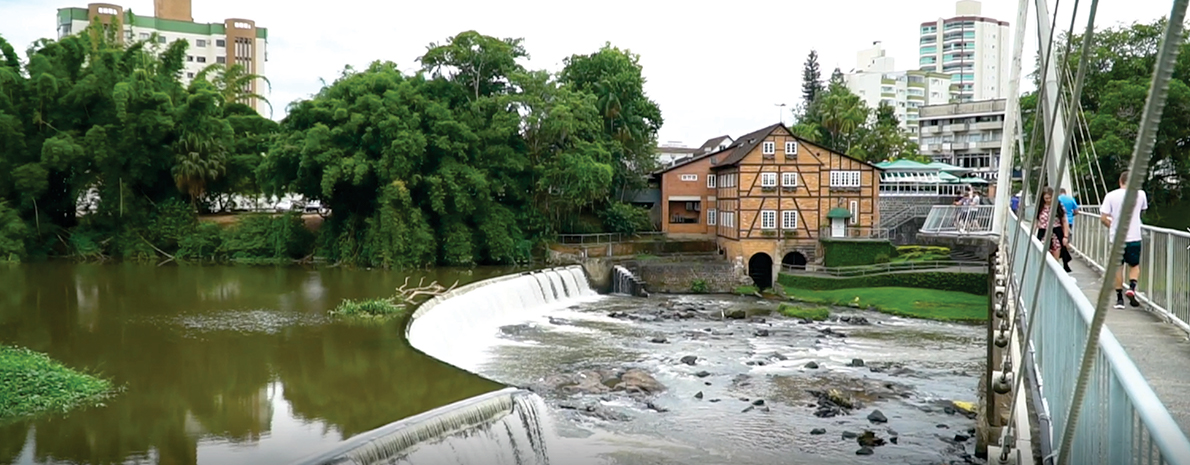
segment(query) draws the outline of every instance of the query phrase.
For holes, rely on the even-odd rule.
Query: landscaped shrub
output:
[[[705,280],[697,279],[691,283],[691,293],[699,294],[708,292],[708,286]]]
[[[911,246],[901,246],[896,248],[897,256],[894,262],[927,261],[941,261],[950,259],[951,251],[948,247],[924,246],[909,245]]]
[[[976,295],[987,295],[988,287],[988,275],[983,273],[924,272],[917,273],[892,273],[880,275],[844,278],[798,275],[781,273],[778,278],[778,282],[787,287],[812,290],[829,290],[859,288],[890,287],[901,287],[963,292]]]
[[[824,257],[823,264],[827,267],[861,266],[876,264],[878,256],[884,255],[890,258],[897,256],[897,251],[890,241],[863,241],[822,239]]]

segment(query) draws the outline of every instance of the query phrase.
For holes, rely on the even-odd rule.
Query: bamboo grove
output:
[[[0,36],[0,261],[61,255],[89,259],[282,262],[315,256],[347,265],[395,267],[516,263],[528,259],[543,240],[562,232],[629,232],[648,225],[647,212],[620,201],[645,184],[662,119],[659,107],[645,95],[638,56],[608,45],[590,54],[570,56],[559,74],[527,69],[520,63],[529,56],[520,39],[499,39],[469,31],[428,47],[415,74],[402,73],[395,63],[378,61],[361,70],[346,68],[338,79],[311,97],[290,104],[285,120],[275,123],[243,104],[245,81],[257,78],[234,66],[209,68],[185,86],[180,79],[187,42],[157,45],[156,38],[125,44],[95,23],[85,33],[32,44],[24,61]],[[231,198],[288,194],[319,200],[332,212],[313,234],[297,214],[245,215],[229,227],[199,220],[199,214],[225,210]]]

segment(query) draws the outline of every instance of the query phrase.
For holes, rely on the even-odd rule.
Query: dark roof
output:
[[[730,139],[730,136],[726,135],[722,135],[714,138],[709,139],[697,150],[701,153],[716,149],[724,140]]]
[[[778,123],[747,134],[738,138],[729,146],[724,150],[731,150],[731,154],[714,165],[716,167],[734,165],[744,158],[771,133],[779,128],[784,129],[784,124]]]
[[[728,152],[733,148],[730,146],[720,150],[701,154],[686,158],[674,164],[655,171],[650,174],[653,176],[658,176],[664,173],[672,170],[711,156]]]
[[[813,143],[795,135],[783,123],[777,123],[745,135],[735,140],[733,144],[727,147],[724,151],[731,151],[730,155],[712,166],[712,169],[729,166],[733,165],[741,161],[758,145],[768,136],[774,131],[780,130],[801,142]],[[885,170],[871,163],[831,150],[827,149],[827,151],[862,163],[881,171]],[[821,147],[818,144],[813,145]]]

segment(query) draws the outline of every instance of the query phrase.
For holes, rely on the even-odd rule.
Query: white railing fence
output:
[[[925,222],[919,233],[947,235],[995,235],[999,231],[992,231],[994,205],[980,205],[978,206],[933,206]]]
[[[1097,343],[1097,355],[1082,413],[1078,418],[1070,464],[1112,464],[1135,463],[1190,464],[1190,442],[1108,328],[1103,328]],[[1016,304],[1018,323],[1023,325],[1029,312],[1038,312],[1028,341],[1039,376],[1040,391],[1048,412],[1036,412],[1050,415],[1052,430],[1041,434],[1060,435],[1065,429],[1090,325],[1096,309],[1054,258],[1042,249],[1029,224],[1022,225],[1011,214],[1006,222],[1007,234],[1015,234],[1017,243],[1010,272],[1012,301]],[[1061,437],[1053,437],[1054,451],[1060,448]]]
[[[1138,286],[1140,300],[1149,308],[1185,331],[1190,332],[1190,264],[1190,233],[1158,227],[1144,226],[1142,232],[1141,272]],[[1100,272],[1104,271],[1110,246],[1109,229],[1101,224],[1099,215],[1083,211],[1080,207],[1072,235],[1072,252],[1081,256]]]

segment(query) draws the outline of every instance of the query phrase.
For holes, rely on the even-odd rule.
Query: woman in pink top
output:
[[[1043,241],[1047,227],[1052,228],[1053,232],[1049,247],[1050,254],[1056,259],[1060,259],[1060,251],[1068,244],[1069,232],[1069,224],[1065,221],[1066,215],[1065,210],[1059,202],[1056,206],[1056,210],[1051,218],[1050,211],[1051,205],[1054,201],[1053,188],[1045,187],[1043,191],[1042,201],[1037,207],[1037,213],[1035,227],[1038,239]]]

